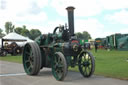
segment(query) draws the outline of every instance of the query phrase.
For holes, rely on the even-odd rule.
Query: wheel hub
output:
[[[86,61],[84,62],[83,63],[84,66],[89,66],[91,64],[87,61]]]

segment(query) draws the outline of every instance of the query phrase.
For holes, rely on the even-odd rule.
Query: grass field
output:
[[[20,56],[13,56],[9,55],[5,57],[0,57],[0,60],[7,61],[11,62],[22,63],[22,57]]]
[[[96,63],[95,74],[97,75],[101,75],[109,77],[124,79],[127,79],[128,81],[128,51],[120,51],[112,50],[114,51],[99,50],[98,51],[96,54],[93,49],[92,51],[91,49],[92,54],[97,58],[95,59]],[[0,60],[9,61],[13,62],[22,63],[22,57],[20,56],[9,56],[5,57],[0,57]],[[77,67],[73,69],[69,68],[72,70],[78,71],[78,68]]]
[[[109,51],[109,52],[105,50],[99,50],[99,52],[95,53],[94,51],[92,52],[95,57],[96,55],[96,69],[95,74],[97,74],[107,76],[119,78],[124,79],[128,79],[128,51]]]

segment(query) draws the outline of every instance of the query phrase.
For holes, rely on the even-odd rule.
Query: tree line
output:
[[[79,39],[83,39],[86,40],[91,39],[91,35],[86,31],[82,31],[84,32],[77,32],[76,35]]]
[[[26,26],[24,25],[21,27],[14,27],[16,26],[11,23],[13,22],[6,22],[5,25],[5,30],[6,34],[8,34],[14,31],[15,32],[23,36],[28,37],[33,40],[40,35],[41,35],[41,33],[39,29],[34,29],[28,30]],[[83,39],[86,40],[91,39],[91,35],[86,31],[82,31],[84,32],[77,32],[76,35],[79,39]],[[4,36],[6,35],[4,34],[2,29],[0,27],[0,38],[2,38]]]
[[[41,33],[39,29],[34,29],[28,30],[26,26],[24,25],[21,27],[14,27],[16,26],[11,23],[13,22],[6,22],[5,25],[5,30],[6,34],[8,34],[12,32],[15,32],[21,35],[29,38],[33,40],[40,35],[41,35]],[[0,34],[1,36],[0,37],[2,37],[6,35],[4,34],[2,29],[0,29]]]

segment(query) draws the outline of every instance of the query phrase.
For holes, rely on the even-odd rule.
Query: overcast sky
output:
[[[5,29],[4,26],[5,22],[10,21],[17,27],[19,26],[26,25],[29,30],[33,28],[39,29],[43,33],[53,32],[54,28],[60,24],[64,25],[68,21],[67,18],[67,11],[64,9],[68,6],[73,6],[77,9],[74,10],[75,24],[75,32],[78,32],[87,31],[91,34],[92,38],[100,37],[104,37],[115,33],[128,33],[128,0],[0,0],[0,28]]]

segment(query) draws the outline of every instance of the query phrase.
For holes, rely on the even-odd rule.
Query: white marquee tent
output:
[[[2,38],[4,39],[8,39],[21,40],[27,40],[24,42],[17,42],[18,45],[23,46],[25,43],[30,42],[35,42],[27,37],[25,37],[14,32],[13,32],[11,33],[10,33]],[[0,45],[1,47],[1,42],[2,42],[0,38]]]

